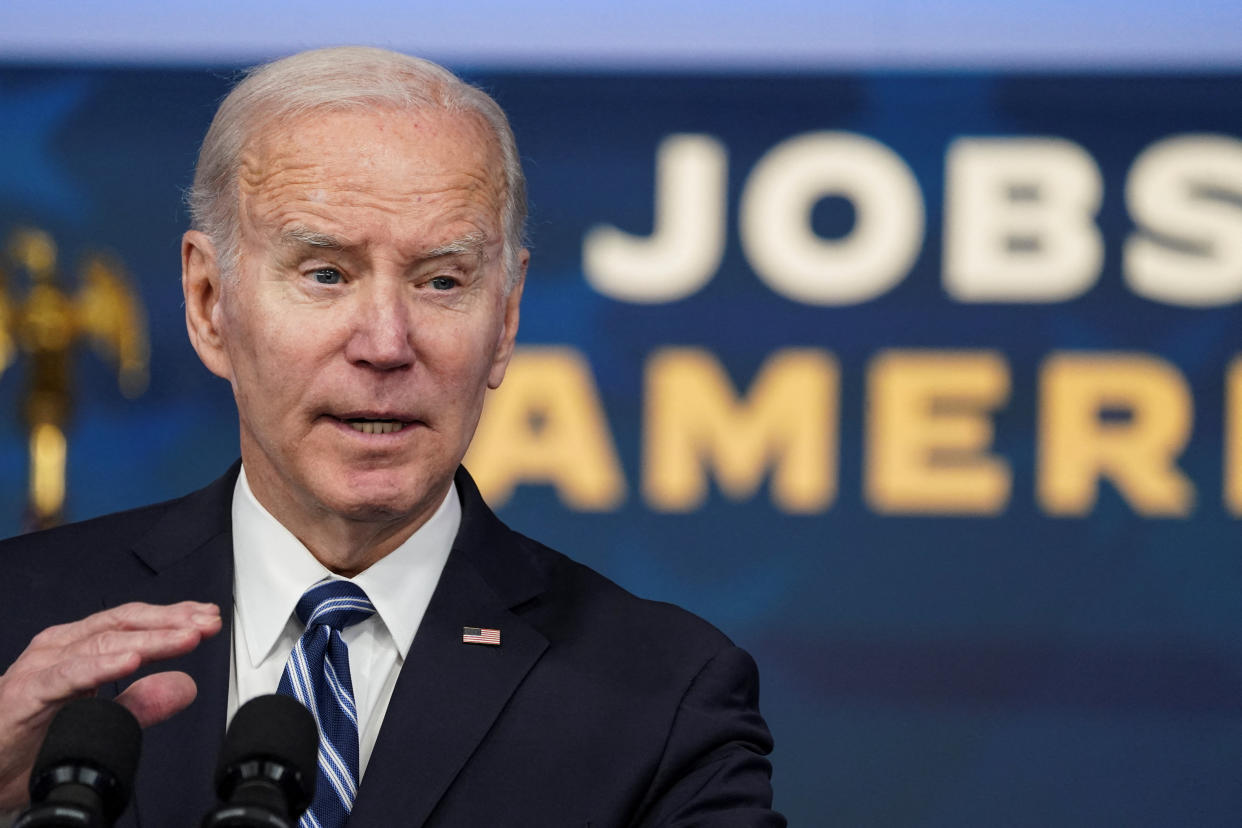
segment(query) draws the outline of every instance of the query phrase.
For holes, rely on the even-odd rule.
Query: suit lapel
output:
[[[548,644],[545,637],[511,610],[542,590],[542,580],[515,537],[491,514],[463,469],[456,480],[463,507],[462,527],[401,671],[350,819],[351,828],[389,828],[394,825],[422,826]],[[500,647],[462,643],[464,625],[500,629]]]
[[[198,695],[189,708],[144,731],[142,756],[152,758],[141,762],[132,807],[139,825],[150,828],[195,824],[214,800],[212,782],[217,754],[225,729],[229,675],[233,572],[231,522],[231,498],[238,466],[207,488],[170,505],[162,520],[134,547],[134,554],[151,574],[136,586],[107,597],[110,606],[134,600],[165,605],[191,599],[219,604],[225,621],[224,630],[182,658],[144,667],[136,677],[169,669],[186,671],[197,683]]]

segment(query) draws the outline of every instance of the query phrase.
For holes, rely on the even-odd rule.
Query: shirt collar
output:
[[[250,489],[244,467],[238,476],[232,503],[234,561],[234,597],[238,628],[245,641],[251,665],[256,667],[271,653],[294,614],[297,602],[306,589],[325,578],[340,579],[321,564],[300,541],[260,504]],[[400,546],[351,580],[365,591],[398,651],[400,658],[404,660],[446,562],[461,521],[461,508],[455,484],[451,484],[447,495],[431,518]]]

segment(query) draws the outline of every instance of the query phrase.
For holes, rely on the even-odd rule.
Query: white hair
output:
[[[389,107],[408,110],[425,109],[471,113],[481,117],[493,134],[500,153],[505,180],[502,257],[509,289],[520,276],[519,253],[525,242],[526,199],[525,182],[513,133],[504,112],[490,96],[433,62],[377,48],[352,46],[307,51],[252,68],[221,103],[204,139],[197,162],[193,185],[188,197],[193,228],[206,234],[215,245],[222,274],[235,275],[239,257],[238,176],[243,149],[266,125],[314,111]]]

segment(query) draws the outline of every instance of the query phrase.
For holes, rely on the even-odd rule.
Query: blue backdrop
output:
[[[1242,75],[901,74],[723,75],[506,73],[475,76],[510,113],[530,180],[532,252],[519,341],[533,357],[554,345],[585,369],[564,409],[531,391],[522,439],[538,442],[591,423],[594,468],[612,476],[611,495],[576,505],[563,470],[499,465],[490,479],[514,485],[494,498],[503,519],[646,596],[675,601],[707,617],[755,654],[763,675],[762,706],[776,737],[776,803],[796,825],[983,826],[1234,825],[1242,808],[1242,562],[1235,548],[1242,476],[1226,459],[1242,418],[1242,394],[1231,395],[1242,283]],[[177,252],[196,147],[232,75],[227,71],[26,68],[0,65],[0,234],[31,224],[56,237],[70,288],[78,255],[108,248],[132,271],[150,317],[151,387],[139,400],[125,401],[105,363],[85,351],[75,361],[76,413],[69,434],[69,512],[74,519],[185,493],[219,475],[236,455],[237,426],[228,387],[200,367],[184,336]],[[668,217],[657,214],[657,160],[674,136],[697,136],[724,161],[722,197],[701,203],[723,211],[719,263],[709,256],[700,282],[672,297],[657,282],[643,302],[611,295],[583,261],[593,227],[626,232],[634,249]],[[800,280],[760,260],[763,243],[743,237],[743,203],[760,197],[757,169],[781,167],[791,186],[825,175],[803,200],[803,259],[862,246],[865,226],[888,227],[912,252],[872,296],[832,300],[833,268]],[[25,498],[26,448],[17,410],[26,366],[21,360],[0,378],[0,532],[17,532]],[[677,463],[657,434],[690,443],[699,432],[656,387],[668,377],[727,390],[733,402],[703,402],[727,423]],[[788,140],[838,138],[863,183],[828,184],[825,149],[812,146],[801,174],[771,154]],[[878,174],[911,175],[923,221],[904,223],[864,202]],[[729,443],[746,444],[745,409],[768,431],[795,435],[748,459],[720,460]],[[658,468],[696,469],[708,486],[702,500],[682,503],[659,486]],[[774,480],[801,451],[820,452],[784,500]],[[1031,276],[1021,262],[1047,262],[1064,239],[1099,243]],[[944,250],[950,225],[985,262],[972,268]],[[526,376],[560,394],[557,369],[532,367]],[[804,372],[779,373],[792,349],[812,357]],[[699,359],[685,374],[662,374],[670,355]],[[755,485],[721,483],[724,465],[749,473]],[[1157,454],[1135,461],[1148,435]],[[881,205],[903,190],[876,188]]]

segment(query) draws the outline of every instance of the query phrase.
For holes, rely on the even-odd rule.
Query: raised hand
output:
[[[28,800],[27,786],[31,767],[53,715],[70,699],[92,695],[99,686],[131,675],[143,665],[184,654],[194,649],[201,640],[220,631],[222,624],[219,607],[213,604],[186,602],[165,606],[131,603],[97,613],[76,622],[51,627],[40,632],[0,679],[0,811],[21,808]],[[185,673],[169,671],[148,675],[127,688],[116,700],[130,709],[143,727],[159,722],[190,705],[198,692],[193,680]]]

